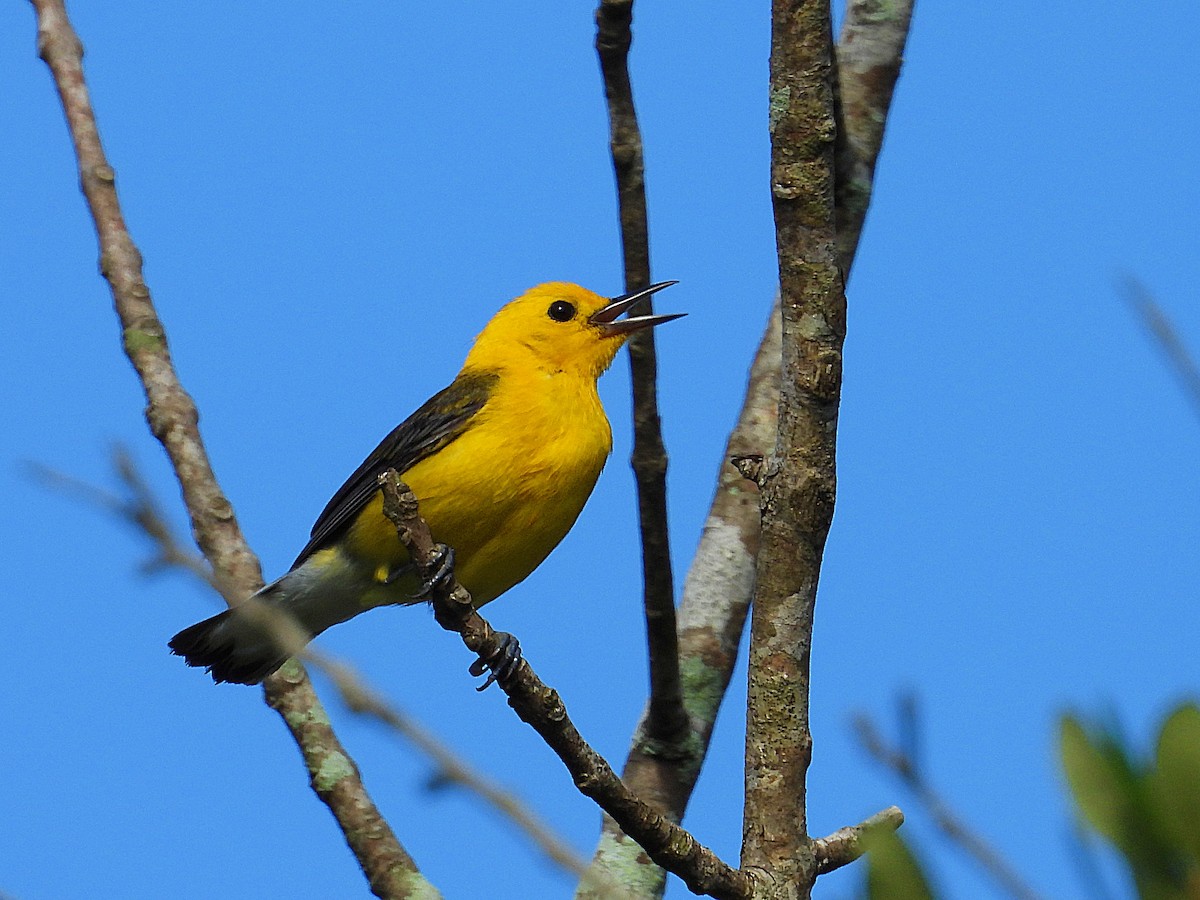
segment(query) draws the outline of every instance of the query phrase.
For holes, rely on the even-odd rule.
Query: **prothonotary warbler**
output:
[[[676,282],[664,282],[609,300],[575,284],[556,282],[539,285],[502,307],[478,336],[458,376],[389,434],[330,499],[289,573],[259,590],[257,600],[290,614],[310,638],[373,607],[415,603],[422,584],[384,513],[377,477],[388,468],[396,469],[415,494],[434,538],[454,549],[455,573],[478,605],[489,602],[527,577],[568,533],[592,491],[612,446],[611,430],[597,393],[597,382],[631,332],[674,319],[677,315],[620,316],[647,296]],[[285,663],[286,654],[260,625],[235,607],[177,633],[168,645],[190,665],[206,667],[216,682],[258,683]]]

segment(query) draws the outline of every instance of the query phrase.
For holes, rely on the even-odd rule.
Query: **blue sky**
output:
[[[896,801],[911,813],[906,828],[950,897],[999,896],[939,840],[924,814],[853,743],[848,720],[859,710],[887,722],[898,691],[916,691],[923,711],[925,764],[945,795],[1050,897],[1084,897],[1069,848],[1070,819],[1051,747],[1056,715],[1066,708],[1115,717],[1144,742],[1169,706],[1196,691],[1200,423],[1115,286],[1125,272],[1143,279],[1197,349],[1199,59],[1183,2],[1141,5],[952,4],[920,3],[880,165],[875,201],[852,279],[839,454],[839,501],[821,586],[814,656],[812,830],[823,834]],[[567,278],[613,295],[621,290],[614,193],[588,4],[291,5],[72,4],[103,136],[181,376],[199,404],[212,461],[269,576],[287,567],[327,497],[387,430],[454,375],[474,335],[502,301],[541,281]],[[55,95],[35,51],[33,12],[18,2],[0,6],[0,160],[9,176],[0,197],[0,385],[0,538],[7,583],[0,694],[7,813],[0,818],[0,890],[23,900],[77,896],[366,896],[366,889],[328,814],[310,793],[290,739],[254,689],[216,686],[166,653],[166,638],[218,606],[183,574],[139,575],[145,543],[121,524],[31,482],[21,463],[30,459],[109,485],[108,447],[125,441],[182,524],[170,471],[142,422],[140,389],[123,357]],[[633,73],[646,144],[654,277],[679,279],[659,307],[691,315],[660,330],[661,406],[670,455],[671,523],[681,584],[776,281],[765,127],[766,11],[703,2],[638,5]],[[616,435],[616,451],[576,529],[538,572],[488,610],[495,625],[513,632],[595,747],[619,765],[646,692],[628,426],[627,367],[623,356],[601,385]],[[379,611],[333,631],[321,642],[528,801],[584,853],[591,851],[599,815],[497,691],[475,694],[465,651],[420,609]],[[447,897],[567,896],[571,885],[468,795],[429,790],[426,760],[332,702],[335,724],[401,839]],[[687,825],[731,862],[739,847],[743,680],[734,682]],[[850,897],[859,877],[853,870],[822,881],[818,897]]]

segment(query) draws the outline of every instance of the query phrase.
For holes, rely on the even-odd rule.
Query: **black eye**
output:
[[[550,318],[558,322],[567,322],[574,318],[576,310],[575,306],[569,302],[560,300],[552,303],[548,309],[548,314]]]

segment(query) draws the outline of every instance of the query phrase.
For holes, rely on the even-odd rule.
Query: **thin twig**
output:
[[[48,488],[72,495],[85,504],[105,510],[151,539],[156,553],[140,565],[142,573],[149,574],[169,568],[181,568],[218,592],[220,588],[209,565],[201,555],[190,550],[176,535],[157,500],[137,471],[126,448],[118,445],[113,451],[114,467],[126,490],[123,495],[97,486],[38,462],[27,463],[30,473]]]
[[[514,672],[500,684],[516,714],[539,734],[564,763],[580,791],[598,803],[659,864],[681,878],[693,892],[720,898],[749,898],[751,885],[746,875],[724,863],[688,833],[633,794],[615,774],[604,759],[585,742],[569,718],[559,694],[542,683],[523,657]],[[476,611],[469,594],[453,576],[448,580],[437,580],[431,587],[436,621],[444,628],[457,632],[480,662],[496,658],[502,639]],[[393,469],[380,476],[384,512],[397,528],[397,534],[424,578],[438,567],[439,557],[427,525],[421,520],[416,498]],[[479,671],[477,662],[471,670]]]
[[[1147,329],[1157,342],[1171,368],[1175,373],[1195,410],[1200,416],[1200,367],[1179,334],[1173,323],[1143,283],[1135,278],[1128,277],[1124,280],[1123,291],[1126,300],[1139,316]]]
[[[172,364],[163,327],[142,274],[141,256],[127,230],[115,189],[115,174],[104,153],[83,73],[81,43],[68,18],[63,0],[31,0],[37,15],[39,54],[52,72],[74,146],[81,186],[99,238],[101,272],[109,283],[123,335],[124,348],[147,394],[146,416],[152,432],[162,442],[178,478],[196,539],[227,597],[248,597],[262,584],[260,565],[244,538],[230,505],[215,477],[199,432],[196,406],[182,386]],[[313,789],[332,812],[374,893],[385,898],[427,897],[437,893],[421,875],[366,792],[357,768],[336,737],[302,667],[291,663],[264,684],[266,702],[280,713],[303,754]]]
[[[1021,900],[1040,900],[1040,896],[1021,876],[985,839],[970,828],[950,807],[920,770],[915,761],[905,752],[887,744],[871,720],[864,715],[857,715],[853,721],[853,730],[862,746],[878,763],[898,777],[913,793],[916,798],[926,809],[946,837],[958,845],[969,855],[1008,893]]]
[[[818,875],[822,875],[842,867],[860,858],[866,850],[863,838],[871,832],[881,829],[896,830],[904,823],[904,816],[901,810],[894,805],[877,813],[855,826],[847,826],[824,838],[813,840],[812,847],[816,862]]]
[[[667,523],[666,484],[667,461],[657,403],[657,362],[653,328],[633,334],[629,342],[633,403],[634,444],[631,459],[637,485],[650,677],[649,716],[646,731],[658,752],[677,757],[690,731],[682,699],[672,566]],[[642,145],[628,69],[628,56],[631,43],[632,0],[602,0],[596,10],[596,47],[602,72],[610,124],[610,145],[617,187],[626,291],[633,291],[650,285],[649,248]],[[646,798],[658,804],[660,799],[651,795]]]
[[[307,666],[323,671],[337,690],[342,701],[351,712],[377,720],[414,745],[437,766],[437,779],[460,787],[477,796],[514,824],[553,862],[577,876],[584,875],[588,864],[525,804],[472,767],[412,717],[387,700],[350,665],[313,648],[296,621],[283,610],[263,604],[263,624],[274,642],[293,650]],[[150,486],[142,476],[127,449],[119,445],[113,450],[113,463],[125,490],[124,496],[39,464],[29,464],[32,471],[51,488],[62,490],[125,521],[151,540],[156,550],[154,557],[142,566],[143,571],[156,571],[165,567],[181,568],[215,589],[217,585],[204,558],[188,549],[172,528]]]
[[[780,313],[776,304],[755,357],[743,407],[727,445],[715,495],[698,548],[686,578],[678,613],[681,667],[689,675],[685,703],[695,730],[689,759],[668,762],[646,751],[645,715],[634,735],[622,777],[638,795],[668,797],[667,810],[682,818],[706,752],[719,706],[729,685],[753,590],[761,517],[757,485],[745,479],[729,461],[734,456],[770,456],[776,432],[780,362]],[[900,70],[913,4],[901,0],[893,7],[855,1],[848,5],[838,52],[839,60],[858,52],[876,65],[845,62],[841,72],[840,87],[862,99],[844,108],[842,124],[853,149],[872,164],[843,169],[843,155],[838,156],[838,264],[845,273],[851,271],[871,191],[871,182],[893,93],[892,82],[876,76]],[[592,870],[652,868],[631,841],[623,840],[615,824],[607,820],[592,862]],[[665,883],[661,871],[642,873],[638,897],[661,896]],[[861,181],[853,188],[860,202],[850,203],[849,180]],[[853,231],[854,241],[843,241],[842,235]]]

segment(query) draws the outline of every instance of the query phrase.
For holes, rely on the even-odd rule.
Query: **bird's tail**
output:
[[[183,657],[189,666],[205,667],[216,683],[257,684],[280,667],[292,655],[280,647],[281,642],[273,635],[269,622],[271,616],[286,610],[285,605],[271,595],[280,593],[277,581],[253,596],[263,615],[254,617],[243,607],[234,607],[182,630],[168,642],[172,652]]]
[[[327,628],[352,617],[365,608],[359,601],[363,591],[371,583],[359,584],[350,568],[340,557],[317,562],[313,559],[263,588],[246,604],[232,608],[180,631],[168,642],[172,652],[184,658],[188,666],[205,667],[216,683],[258,684],[282,666],[296,651],[297,642],[306,643]]]

